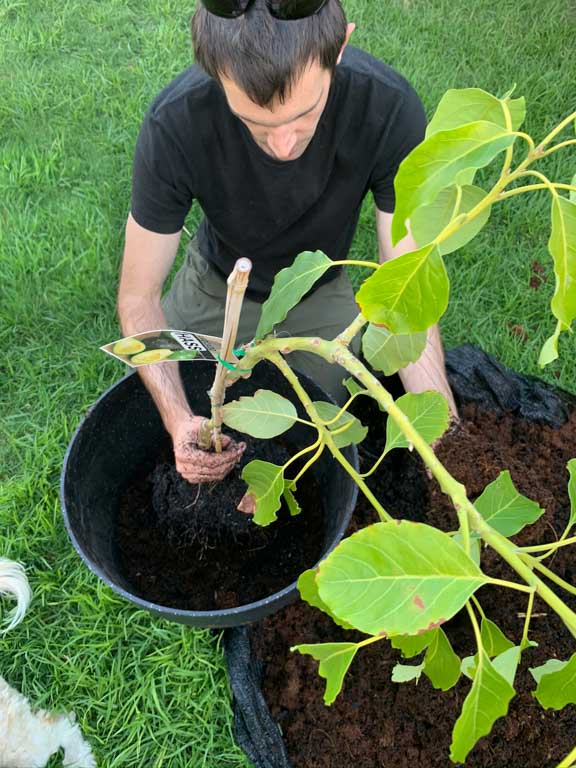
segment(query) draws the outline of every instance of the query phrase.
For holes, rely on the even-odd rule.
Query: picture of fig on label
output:
[[[184,331],[163,329],[145,332],[102,346],[100,350],[120,360],[132,368],[164,362],[206,360],[216,362],[222,342],[220,338]]]

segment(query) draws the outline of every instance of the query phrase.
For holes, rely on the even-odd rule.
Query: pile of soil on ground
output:
[[[317,485],[310,472],[299,482],[297,498],[305,513],[292,518],[283,501],[277,522],[265,528],[257,526],[251,518],[235,509],[248,488],[241,477],[243,467],[256,458],[282,466],[291,455],[282,444],[269,441],[250,441],[242,460],[225,481],[212,485],[191,485],[177,474],[169,444],[160,447],[156,461],[138,471],[121,499],[119,519],[116,534],[124,575],[138,596],[157,604],[187,610],[227,609],[262,599],[294,583],[300,573],[319,561],[325,546],[323,528],[324,508]]]
[[[452,729],[471,684],[465,677],[449,692],[436,691],[424,675],[419,682],[400,685],[391,682],[391,669],[402,657],[385,642],[360,650],[348,672],[341,695],[329,709],[323,702],[324,685],[311,658],[288,652],[291,646],[302,643],[357,641],[361,636],[339,629],[325,615],[300,602],[253,626],[251,633],[252,646],[257,658],[265,662],[264,693],[273,715],[280,725],[293,768],[448,768]],[[569,517],[567,460],[576,456],[576,413],[562,428],[554,429],[506,416],[498,416],[469,407],[465,410],[462,429],[444,439],[436,452],[452,474],[466,486],[472,500],[505,469],[509,469],[518,490],[547,509],[542,518],[513,539],[524,545],[553,541],[562,534]],[[527,668],[539,666],[550,658],[568,659],[575,651],[574,639],[547,605],[536,599],[529,638],[539,645],[524,652],[515,685],[518,695],[511,701],[508,717],[497,721],[490,735],[480,740],[465,764],[470,768],[552,768],[573,749],[576,730],[576,708],[571,706],[559,712],[543,710],[531,694],[536,686]],[[457,527],[455,510],[434,481],[429,481],[418,457],[406,451],[393,451],[369,483],[387,510],[395,516],[426,522],[449,532]],[[513,642],[520,644],[528,596],[515,591],[485,586],[476,594],[489,618],[496,622]],[[460,658],[477,651],[467,615],[463,612],[443,626]],[[546,565],[572,584],[576,577],[574,550],[570,547],[560,550]],[[483,550],[482,569],[495,577],[520,581],[493,551]],[[377,519],[368,503],[361,498],[350,532]],[[372,444],[364,447],[364,469],[370,468],[370,454],[383,444],[383,427],[376,427]],[[374,425],[383,418],[370,404],[363,422]],[[563,592],[562,597],[575,610],[576,600]]]

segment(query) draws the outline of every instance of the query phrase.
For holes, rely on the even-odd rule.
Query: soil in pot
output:
[[[471,684],[465,677],[449,692],[436,691],[424,676],[419,683],[398,685],[391,682],[392,667],[402,658],[386,642],[363,649],[353,662],[340,696],[330,708],[323,704],[324,681],[318,677],[317,664],[310,658],[288,652],[294,644],[360,639],[359,635],[339,629],[324,615],[300,602],[251,627],[251,643],[256,657],[264,662],[264,692],[273,716],[280,725],[293,768],[430,768],[448,768],[452,729]],[[467,407],[462,431],[445,438],[437,451],[442,461],[474,498],[503,470],[509,469],[517,489],[547,509],[544,516],[513,539],[520,544],[533,544],[556,539],[564,529],[569,515],[566,462],[576,454],[576,413],[559,430],[534,424],[509,416],[498,416]],[[559,619],[538,599],[529,637],[540,645],[524,652],[514,687],[519,692],[510,705],[508,718],[498,720],[490,735],[480,740],[465,764],[471,768],[552,768],[573,748],[576,729],[576,707],[569,707],[559,712],[543,710],[531,694],[536,686],[527,668],[538,666],[553,657],[566,660],[574,653],[574,641]],[[418,458],[405,451],[393,451],[370,485],[392,515],[434,524],[444,530],[454,530],[458,524],[451,503],[426,476]],[[486,613],[517,645],[520,641],[526,607],[526,595],[485,586],[477,595]],[[444,626],[459,656],[473,655],[476,650],[468,618],[462,613]],[[573,548],[565,548],[547,563],[554,571],[572,584],[576,579],[576,566]],[[484,550],[481,563],[485,571],[498,578],[519,580],[490,550]],[[408,481],[402,498],[395,498],[387,476],[392,464]],[[361,499],[350,531],[376,520],[370,507]],[[377,413],[363,415],[366,424],[382,422]],[[376,435],[368,451],[377,453],[377,444],[384,434]],[[575,598],[561,594],[571,608],[576,608]],[[370,459],[364,451],[364,467],[369,469]]]
[[[318,486],[310,472],[299,482],[297,497],[305,513],[293,518],[283,503],[278,522],[265,528],[255,525],[251,518],[235,509],[247,489],[241,477],[242,468],[254,458],[282,465],[291,455],[281,442],[249,441],[242,461],[223,482],[212,485],[191,485],[176,473],[170,442],[160,447],[155,461],[138,468],[122,498],[117,533],[117,543],[125,576],[137,594],[154,603],[179,609],[205,611],[230,608],[255,602],[283,589],[295,581],[300,573],[316,563],[324,550],[323,509]]]

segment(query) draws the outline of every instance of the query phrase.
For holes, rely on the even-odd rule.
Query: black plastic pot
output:
[[[153,603],[134,594],[122,571],[114,533],[121,495],[137,468],[155,456],[160,442],[166,440],[166,434],[154,403],[137,375],[131,374],[112,386],[89,410],[75,433],[67,450],[61,480],[61,502],[66,528],[76,549],[89,569],[120,595],[157,616],[192,626],[217,628],[239,626],[262,618],[292,602],[298,595],[295,582],[280,591],[254,603],[227,610],[199,611],[182,610]],[[324,508],[324,557],[334,548],[345,532],[356,503],[357,487],[346,472],[326,452],[311,470],[320,485]],[[213,380],[214,364],[196,362],[181,366],[185,386],[191,407],[197,414],[208,415],[208,399],[206,394]],[[235,398],[252,394],[260,388],[271,389],[295,402],[295,396],[283,376],[273,366],[262,363],[255,369],[250,379],[239,381],[230,392]],[[311,429],[297,423],[283,438],[291,447],[301,448],[310,443]],[[330,400],[328,396],[308,378],[300,374],[303,385],[314,400]],[[357,469],[358,461],[356,448],[351,446],[343,451],[349,462]]]

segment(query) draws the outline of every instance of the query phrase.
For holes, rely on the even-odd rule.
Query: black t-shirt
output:
[[[314,136],[301,158],[284,162],[272,158],[257,145],[244,123],[231,112],[221,87],[196,64],[185,71],[161,92],[148,111],[140,131],[135,152],[131,212],[138,225],[162,235],[180,231],[194,200],[198,200],[205,216],[198,230],[200,252],[224,275],[229,275],[237,258],[248,257],[255,263],[248,295],[261,301],[268,295],[277,271],[291,264],[300,251],[321,250],[334,260],[346,259],[354,234],[364,196],[371,190],[379,210],[392,213],[395,202],[393,182],[400,162],[423,139],[427,120],[421,102],[407,81],[389,66],[357,48],[348,46],[333,78],[328,99]],[[329,270],[323,282],[335,277],[337,270]]]

